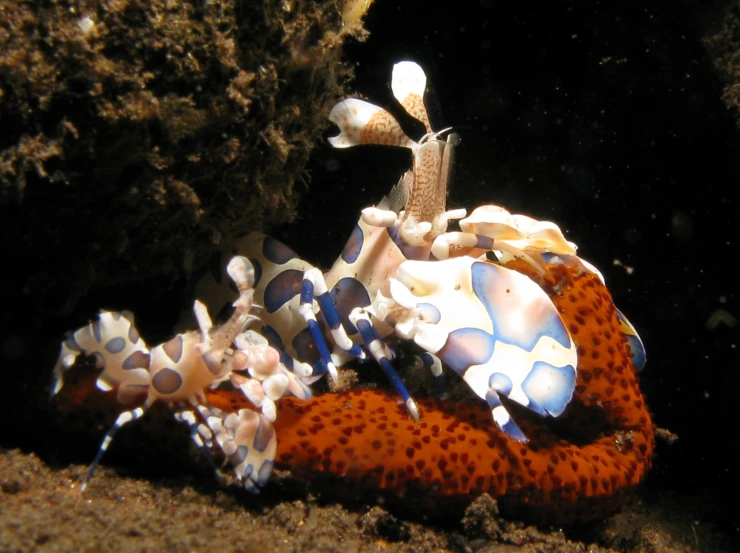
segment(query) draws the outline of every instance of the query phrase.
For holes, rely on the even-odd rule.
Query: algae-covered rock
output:
[[[53,1],[41,3],[0,0],[0,213],[3,259],[12,260],[15,270],[4,273],[20,302],[3,313],[4,320],[37,310],[36,315],[68,312],[91,285],[129,283],[154,278],[175,280],[203,262],[211,250],[231,235],[292,219],[296,201],[295,183],[326,126],[326,113],[338,99],[350,70],[340,62],[341,46],[347,35],[362,36],[358,18],[345,22],[341,0],[302,2],[292,0],[238,1],[110,0],[99,2]]]

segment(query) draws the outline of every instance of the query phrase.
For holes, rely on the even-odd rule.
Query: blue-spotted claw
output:
[[[395,278],[391,280],[391,298],[379,297],[373,305],[376,316],[393,319],[397,335],[407,339],[412,339],[425,350],[437,356],[460,375],[478,396],[486,400],[491,408],[494,420],[507,435],[525,443],[527,439],[502,405],[500,397],[505,396],[541,415],[560,416],[572,397],[575,386],[577,359],[576,347],[555,307],[542,289],[526,276],[497,265],[467,257],[461,257],[442,261],[407,261],[400,265]]]
[[[524,215],[512,214],[502,207],[491,205],[485,205],[477,208],[468,216],[458,221],[462,232],[447,232],[437,237],[432,246],[432,253],[436,259],[446,259],[465,255],[479,259],[489,252],[495,252],[499,260],[503,263],[513,259],[520,259],[526,261],[536,270],[542,274],[547,264],[564,264],[575,268],[580,271],[593,273],[604,283],[604,278],[601,272],[592,264],[576,255],[577,246],[573,242],[567,241],[559,227],[554,223],[547,221],[540,221]],[[627,340],[634,365],[639,372],[646,363],[645,348],[636,330],[623,314],[619,311],[620,330]]]

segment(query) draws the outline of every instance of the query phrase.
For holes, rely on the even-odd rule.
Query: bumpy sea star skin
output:
[[[281,403],[275,428],[279,438],[276,465],[291,470],[297,478],[309,480],[321,475],[340,479],[345,487],[376,492],[389,498],[413,498],[413,507],[449,512],[450,502],[465,501],[486,492],[512,511],[528,513],[543,522],[571,523],[594,519],[618,508],[643,478],[650,465],[654,444],[654,429],[638,383],[610,293],[595,275],[562,265],[549,267],[542,285],[551,295],[578,347],[578,378],[574,399],[555,430],[542,428],[541,421],[522,422],[531,441],[525,445],[504,435],[494,425],[485,404],[457,404],[432,400],[421,400],[422,415],[420,423],[412,421],[394,396],[382,391],[361,390],[340,394],[326,394],[303,403],[286,397]],[[223,408],[229,405],[229,396],[219,392],[208,399]],[[521,263],[515,269],[531,273],[526,264]]]

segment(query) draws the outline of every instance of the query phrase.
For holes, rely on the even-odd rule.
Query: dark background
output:
[[[736,527],[738,476],[735,427],[740,368],[736,326],[721,323],[713,328],[707,322],[719,309],[737,317],[736,259],[740,138],[731,114],[722,103],[722,86],[701,40],[712,18],[687,3],[672,3],[670,8],[652,8],[647,4],[606,8],[590,3],[550,3],[548,7],[487,1],[447,3],[435,9],[430,2],[380,2],[372,7],[365,21],[371,33],[368,42],[350,45],[346,55],[357,63],[356,90],[375,103],[393,108],[389,83],[392,63],[409,58],[423,66],[442,110],[444,126],[451,125],[463,136],[448,206],[473,208],[488,202],[556,224],[579,246],[579,255],[595,264],[603,273],[616,303],[638,330],[646,346],[648,362],[641,382],[656,424],[679,435],[675,445],[660,444],[647,488],[689,494],[708,490],[719,509],[718,515]],[[327,145],[314,156],[309,187],[298,222],[274,233],[312,261],[326,268],[338,254],[361,209],[378,201],[409,164],[409,153],[376,146],[333,152]]]

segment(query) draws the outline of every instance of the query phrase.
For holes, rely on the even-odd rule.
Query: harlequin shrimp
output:
[[[527,443],[516,440],[497,430],[485,403],[420,399],[421,422],[413,423],[392,395],[382,390],[356,390],[339,394],[327,393],[303,403],[288,397],[280,402],[275,428],[279,437],[275,466],[318,488],[328,480],[331,490],[383,499],[386,505],[400,502],[417,514],[448,518],[462,512],[471,499],[485,493],[496,499],[501,510],[543,523],[572,523],[598,519],[620,507],[644,478],[650,466],[655,443],[651,418],[638,384],[629,345],[620,330],[621,320],[609,293],[597,275],[565,263],[547,265],[544,278],[525,261],[509,262],[509,268],[522,272],[542,285],[560,312],[578,347],[578,371],[573,399],[558,420],[518,414]],[[241,407],[243,400],[235,395],[215,392],[208,399],[227,411]]]
[[[413,420],[419,420],[419,410],[392,365],[393,354],[387,343],[389,339],[412,339],[427,352],[423,357],[437,379],[442,375],[441,360],[460,374],[476,393],[488,402],[495,421],[505,433],[523,442],[526,438],[508,413],[499,396],[505,396],[543,415],[559,416],[571,398],[575,384],[576,348],[558,313],[545,292],[525,276],[497,265],[465,256],[453,261],[436,261],[433,245],[448,242],[447,223],[465,216],[465,209],[446,211],[447,189],[455,142],[454,134],[441,141],[443,131],[433,132],[424,103],[427,76],[414,62],[400,62],[393,67],[391,90],[403,109],[423,124],[427,132],[418,143],[405,134],[397,120],[384,109],[359,99],[347,99],[335,106],[328,117],[341,132],[328,140],[336,149],[365,144],[390,145],[411,149],[413,166],[380,204],[364,211],[340,257],[326,274],[306,263],[284,244],[260,233],[249,234],[234,246],[233,252],[250,258],[261,273],[255,284],[255,301],[264,306],[261,332],[271,340],[271,344],[314,366],[313,376],[329,372],[336,380],[336,368],[352,358],[363,359],[367,350],[384,371],[403,400]],[[434,275],[451,278],[436,284],[439,294],[413,306],[414,314],[399,320],[393,316],[403,301],[390,305],[388,299],[398,287],[398,276],[409,272],[412,263],[433,268]],[[441,320],[441,304],[455,305],[460,296],[475,298],[471,285],[462,290],[453,275],[464,271],[490,293],[479,296],[469,311],[457,311],[457,318]],[[565,242],[556,226],[550,223],[541,240],[552,239],[554,233]],[[329,329],[333,352],[329,350],[317,313]],[[524,240],[544,251],[534,234]],[[408,326],[412,317],[425,321],[425,325]],[[462,321],[476,314],[474,322]]]
[[[254,269],[247,259],[236,257],[228,263],[227,271],[240,293],[233,305],[235,313],[223,324],[214,328],[205,305],[196,300],[194,310],[201,330],[185,332],[149,350],[134,325],[132,314],[103,311],[93,323],[74,332],[62,343],[59,358],[54,370],[53,397],[64,387],[66,373],[80,355],[94,357],[99,372],[96,387],[103,392],[115,391],[117,400],[124,405],[135,405],[121,413],[105,436],[81,488],[85,490],[99,462],[119,428],[141,417],[156,401],[164,401],[176,408],[175,418],[187,424],[194,443],[209,452],[215,441],[235,470],[236,477],[250,491],[257,492],[266,482],[271,472],[276,448],[276,437],[272,426],[276,413],[274,401],[289,392],[304,400],[311,397],[310,389],[279,362],[279,354],[262,339],[245,330],[252,318]],[[248,409],[226,414],[208,404],[203,392],[227,380],[240,389],[253,405],[262,409],[260,414]]]
[[[233,316],[222,326],[213,329],[205,307],[195,302],[200,331],[193,334],[184,362],[213,369],[196,379],[178,363],[163,378],[173,390],[169,396],[161,392],[157,348],[173,362],[168,342],[148,352],[127,317],[103,312],[98,324],[78,330],[61,348],[56,391],[61,387],[64,373],[80,352],[95,355],[102,372],[96,384],[102,390],[116,389],[121,403],[147,396],[142,406],[123,413],[106,436],[87,480],[117,428],[135,418],[159,397],[176,405],[197,444],[209,451],[215,440],[251,491],[264,485],[274,463],[310,480],[323,473],[401,498],[412,493],[434,507],[439,497],[465,499],[486,492],[515,507],[536,507],[554,520],[584,520],[613,507],[640,482],[650,464],[654,443],[652,424],[634,375],[645,359],[641,340],[628,320],[615,308],[598,269],[576,255],[576,248],[554,223],[543,222],[490,205],[472,211],[446,209],[447,188],[456,140],[447,130],[433,132],[423,100],[427,77],[416,63],[402,62],[393,67],[392,92],[403,108],[425,126],[426,134],[418,142],[408,137],[386,110],[357,99],[343,100],[329,115],[341,132],[329,141],[338,148],[372,143],[405,147],[412,152],[412,167],[379,205],[365,209],[340,257],[326,274],[309,264],[284,244],[261,233],[252,233],[232,244],[230,253],[251,258],[254,273],[236,277],[240,293]],[[418,346],[427,365],[440,383],[443,363],[458,374],[481,400],[479,405],[412,399],[392,365],[397,340]],[[312,398],[306,385],[327,374],[336,381],[339,366],[372,357],[388,376],[405,407],[384,391],[361,390]],[[206,279],[196,287],[196,296],[214,304],[231,293]],[[556,417],[582,434],[572,444],[546,425]],[[239,392],[214,388],[228,380]],[[266,367],[250,347],[260,344]],[[448,222],[457,220],[461,230],[448,231]],[[246,414],[254,407],[262,409],[262,415]],[[132,361],[149,354],[147,363]]]

